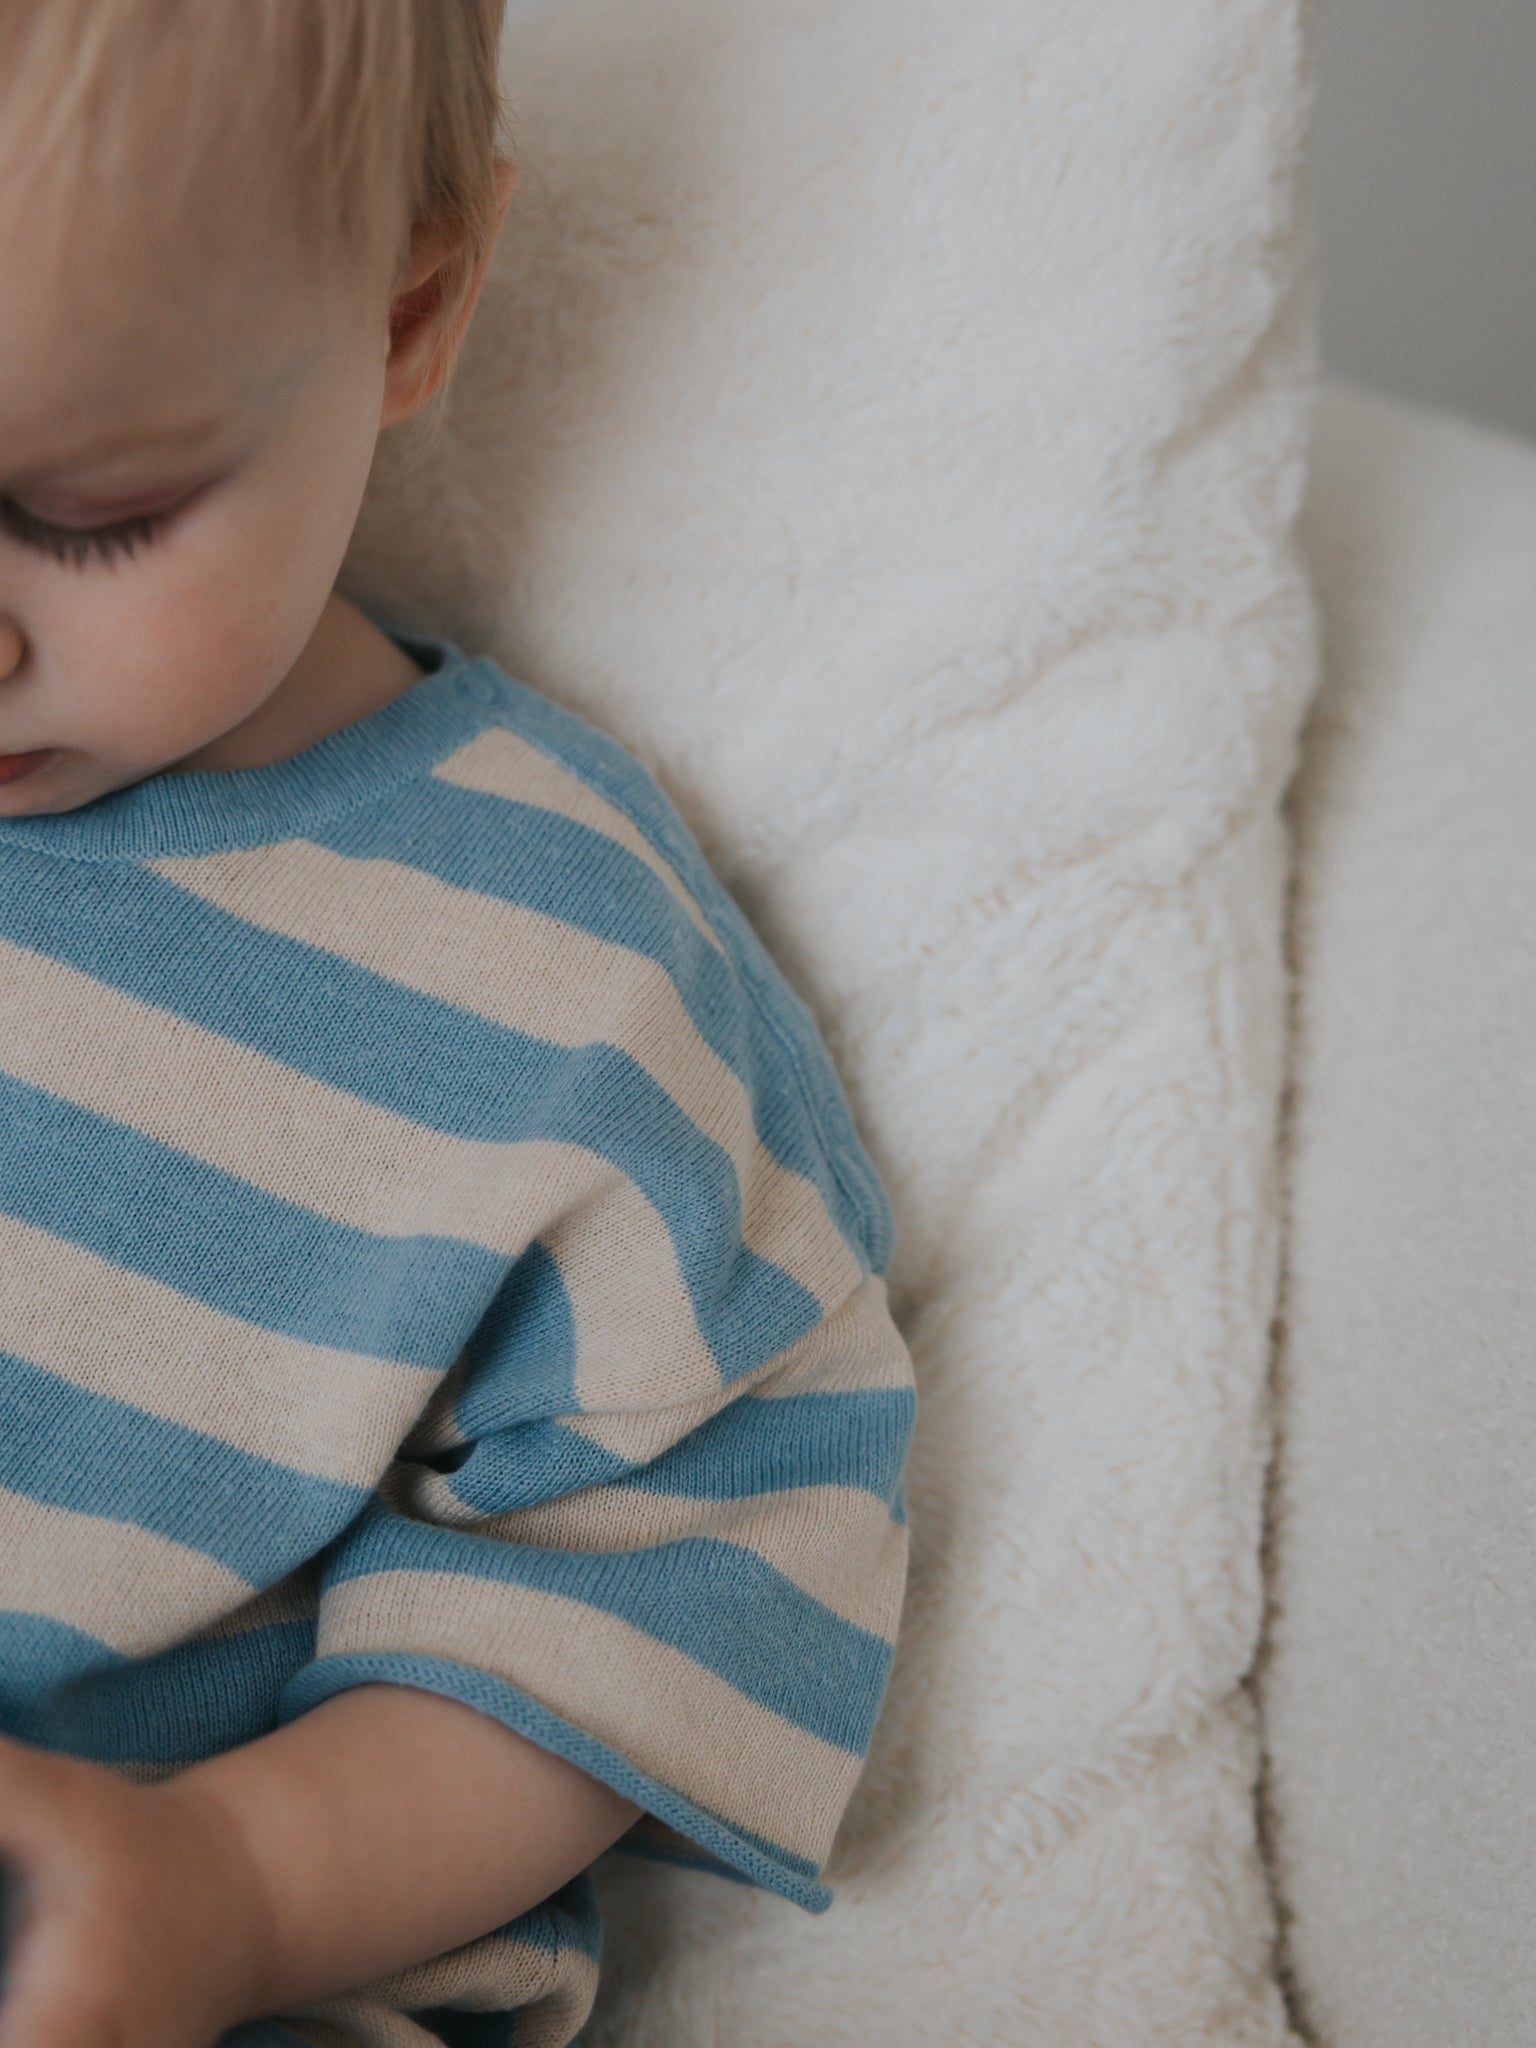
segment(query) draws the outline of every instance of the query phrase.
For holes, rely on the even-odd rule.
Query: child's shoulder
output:
[[[363,948],[414,980],[418,956],[430,956],[432,984],[470,1010],[513,1020],[529,1039],[577,1049],[616,1048],[654,1117],[667,1109],[648,1089],[714,1106],[706,1119],[728,1154],[763,1142],[776,1160],[820,1185],[832,1218],[878,1272],[885,1272],[893,1241],[891,1211],[817,1022],[712,866],[660,780],[615,736],[495,664],[439,642],[440,664],[410,713],[430,738],[430,759],[323,829],[333,915],[348,953]],[[356,877],[366,899],[346,899],[346,877]]]
[[[594,887],[600,884],[610,913],[625,896],[632,911],[649,901],[659,914],[683,914],[705,940],[732,953],[741,934],[727,930],[740,914],[714,874],[689,826],[653,771],[615,736],[512,675],[486,656],[467,664],[465,681],[487,707],[488,721],[475,737],[437,766],[437,776],[506,807],[497,841],[505,857],[520,862],[540,836],[568,879],[585,874]]]
[[[601,942],[612,983],[647,1013],[626,1019],[637,1041],[653,1039],[667,1017],[680,1020],[744,1083],[765,1126],[783,1136],[808,1116],[803,1145],[788,1144],[803,1172],[819,1153],[843,1188],[843,1215],[883,1271],[891,1250],[892,1223],[885,1194],[862,1142],[829,1051],[813,1016],[707,860],[696,837],[654,772],[615,736],[482,657],[468,664],[465,679],[489,713],[479,732],[439,763],[433,776],[452,785],[460,831],[473,841],[485,887]],[[645,955],[661,977],[635,976],[617,956]],[[580,944],[567,955],[587,975],[602,972]],[[586,981],[594,1026],[605,1007],[597,985]]]

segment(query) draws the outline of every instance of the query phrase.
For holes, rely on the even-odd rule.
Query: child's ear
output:
[[[463,275],[464,239],[461,227],[422,223],[413,232],[410,260],[389,308],[389,340],[381,428],[414,416],[442,387],[456,359],[480,295],[495,242],[494,232],[474,267],[456,311],[448,313]],[[517,168],[505,159],[497,159],[497,232],[508,210],[518,182]]]

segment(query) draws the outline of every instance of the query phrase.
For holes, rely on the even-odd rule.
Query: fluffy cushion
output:
[[[1328,680],[1310,729],[1299,796],[1298,1033],[1276,1553],[1279,1606],[1264,1678],[1279,1861],[1296,1979],[1318,2039],[1336,2048],[1419,2048],[1532,2040],[1531,1900],[1536,1891],[1536,1651],[1530,1623],[1536,1545],[1533,1198],[1536,1188],[1536,951],[1530,906],[1536,837],[1532,648],[1536,641],[1536,446],[1343,385],[1328,394],[1301,534],[1323,596]]]
[[[1273,1141],[1281,1040],[1279,791],[1314,672],[1310,609],[1292,549],[1310,409],[1310,309],[1295,221],[1309,54],[1297,0],[969,0],[562,0],[512,24],[505,67],[526,180],[440,446],[424,456],[403,436],[382,462],[350,572],[353,591],[400,623],[442,627],[614,733],[654,769],[825,1029],[897,1212],[892,1301],[918,1361],[923,1401],[908,1493],[916,1552],[904,1640],[883,1725],[829,1874],[840,1900],[823,1920],[718,1878],[611,1857],[603,1868],[610,1955],[593,2048],[734,2048],[1268,2044],[1284,2038],[1251,1810],[1256,1748],[1243,1680],[1257,1636],[1265,1342],[1274,1289]]]

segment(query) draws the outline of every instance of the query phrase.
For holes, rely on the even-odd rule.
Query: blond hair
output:
[[[93,168],[95,201],[132,185],[133,114],[154,94],[156,131],[172,189],[161,195],[174,207],[187,183],[206,173],[210,142],[236,140],[256,154],[252,183],[287,175],[306,235],[337,239],[365,267],[403,264],[413,225],[446,228],[457,243],[446,279],[446,314],[457,312],[498,223],[497,158],[508,154],[497,55],[506,0],[0,0],[0,105],[24,111],[24,130],[9,138],[0,175],[76,179]]]

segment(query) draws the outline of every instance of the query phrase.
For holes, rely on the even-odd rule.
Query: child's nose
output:
[[[21,663],[24,647],[22,635],[14,623],[0,615],[0,679],[8,678]]]

